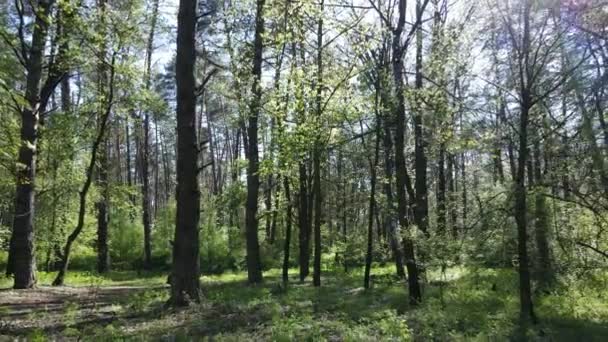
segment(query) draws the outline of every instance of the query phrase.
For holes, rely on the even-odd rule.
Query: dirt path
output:
[[[28,334],[34,330],[40,330],[48,334],[64,331],[68,327],[77,329],[87,326],[98,326],[102,327],[118,320],[142,320],[145,314],[138,305],[145,306],[145,297],[140,300],[137,298],[152,291],[161,292],[164,286],[151,287],[139,286],[70,287],[55,287],[41,286],[36,289],[26,290],[0,289],[0,337],[5,337]]]

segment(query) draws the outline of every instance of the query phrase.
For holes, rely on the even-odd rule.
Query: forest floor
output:
[[[535,298],[540,324],[522,329],[517,323],[518,304],[516,273],[511,269],[453,268],[443,274],[428,272],[424,293],[425,303],[415,308],[408,305],[405,284],[393,276],[393,267],[377,267],[373,269],[373,287],[367,291],[362,288],[362,270],[324,272],[321,288],[314,288],[309,281],[301,283],[296,280],[296,269],[291,274],[291,282],[287,290],[279,286],[279,270],[268,271],[263,285],[247,286],[245,272],[202,277],[203,302],[186,309],[174,310],[165,307],[168,291],[165,274],[139,274],[135,272],[112,272],[105,276],[73,271],[65,281],[72,286],[49,287],[53,274],[41,273],[38,289],[27,291],[10,289],[10,279],[0,278],[0,340],[13,340],[19,337],[34,341],[57,340],[203,340],[247,341],[252,340],[295,341],[347,341],[410,340],[459,341],[463,340],[496,341],[525,339],[547,341],[606,341],[608,334],[608,305],[607,278],[604,273],[594,281],[577,286],[559,287]]]

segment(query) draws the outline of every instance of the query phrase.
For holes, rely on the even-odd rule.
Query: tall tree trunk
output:
[[[269,244],[273,244],[275,239],[277,214],[278,196],[275,196],[275,209],[273,212],[273,198],[274,170],[272,170],[267,177],[265,196],[266,216],[266,235]],[[277,143],[277,120],[273,115],[271,121],[270,144],[268,158],[274,166],[275,155],[275,151]],[[280,87],[280,80],[282,63],[286,48],[286,41],[281,46],[281,50],[277,58],[274,79],[274,90],[278,92]],[[285,5],[284,24],[283,29],[285,29],[287,24],[289,3],[287,1]],[[280,181],[277,175],[276,183],[278,188],[280,188]]]
[[[261,79],[263,52],[264,18],[264,10],[265,0],[257,0],[253,64],[252,73],[253,77],[252,98],[250,105],[250,114],[248,120],[248,152],[247,187],[246,220],[246,235],[248,279],[249,283],[260,283],[262,280],[262,269],[259,246],[258,235],[258,219],[257,215],[258,211],[259,176],[258,133],[258,119],[260,114],[262,90]]]
[[[132,168],[131,161],[131,143],[129,121],[129,116],[128,114],[125,118],[125,133],[126,153],[125,157],[126,167],[126,174],[127,184],[130,188],[133,184]]]
[[[526,320],[529,319],[535,319],[532,303],[531,294],[531,285],[528,256],[527,243],[527,197],[525,183],[525,176],[526,164],[528,156],[527,139],[528,114],[529,110],[523,102],[521,112],[519,130],[519,150],[516,180],[515,185],[515,218],[517,226],[518,240],[519,274],[521,317]]]
[[[239,158],[240,152],[240,142],[241,130],[237,129],[235,140],[232,151],[231,160],[231,183],[234,187],[238,182],[239,173],[239,169],[237,163]],[[236,230],[240,231],[239,214],[238,209],[235,205],[230,209],[229,222],[229,226],[239,228]]]
[[[314,254],[313,277],[313,286],[320,286],[321,264],[321,228],[322,210],[321,175],[321,141],[319,133],[315,142],[313,163],[314,181],[313,191],[314,195],[314,209],[315,213],[314,220]],[[316,122],[318,131],[322,130],[321,124],[322,106],[323,72],[323,20],[324,0],[320,0],[320,11],[317,30],[317,68],[316,101]]]
[[[309,217],[309,191],[308,172],[305,158],[302,152],[302,157],[298,164],[298,194],[297,198],[298,214],[298,255],[299,277],[300,281],[304,281],[310,272],[310,233],[311,223]],[[294,85],[294,96],[296,103],[298,125],[304,125],[306,120],[305,115],[305,106],[303,89],[304,85],[302,83]],[[298,43],[294,42],[291,47],[292,51],[292,58],[295,64],[298,59],[297,50]],[[304,66],[304,55],[302,50],[302,46],[300,43],[300,60]]]
[[[141,153],[142,191],[142,217],[144,232],[144,254],[143,265],[145,269],[150,269],[152,261],[151,241],[152,221],[151,207],[152,203],[150,185],[149,159],[150,157],[150,116],[147,110],[143,114],[143,137]],[[146,67],[144,79],[145,89],[149,91],[151,84],[151,69],[154,40],[159,6],[159,0],[154,0],[152,6],[152,14],[146,52]]]
[[[100,195],[95,205],[97,213],[97,251],[98,255],[97,264],[98,273],[105,273],[109,271],[110,267],[109,248],[108,244],[109,238],[109,195],[108,172],[109,164],[108,135],[105,133],[99,146],[98,164],[96,168],[95,185],[99,189]],[[98,4],[99,26],[98,30],[103,40],[100,47],[100,56],[102,56],[97,66],[98,82],[98,93],[100,98],[105,98],[108,84],[108,71],[106,66],[107,44],[106,10],[107,0],[99,0]],[[105,125],[105,121],[110,119],[105,117],[106,104],[102,101],[99,109],[98,118],[98,127]]]
[[[447,215],[446,202],[446,182],[445,167],[446,151],[446,147],[444,141],[440,145],[439,149],[438,166],[437,164],[438,172],[438,187],[436,196],[437,204],[437,229],[439,234],[444,234],[446,230]]]
[[[200,269],[199,246],[200,192],[198,181],[198,148],[196,130],[196,104],[194,71],[196,59],[196,40],[195,36],[197,18],[196,14],[197,0],[179,0],[176,67],[177,103],[177,204],[176,223],[173,247],[173,256],[171,280],[171,304],[178,306],[188,305],[190,301],[199,301],[200,285],[199,281]]]
[[[99,273],[107,273],[110,269],[110,258],[108,242],[109,242],[109,197],[108,174],[107,169],[108,165],[107,144],[104,142],[99,153],[99,166],[97,170],[96,186],[100,188],[100,197],[95,205],[97,213],[97,250],[98,254],[97,263],[97,269]]]
[[[15,210],[7,270],[7,274],[14,274],[14,289],[32,289],[36,284],[35,234],[34,228],[35,206],[36,156],[36,152],[40,115],[46,110],[41,104],[41,89],[40,84],[43,71],[44,49],[48,31],[48,18],[54,0],[39,0],[35,22],[26,70],[27,73],[25,95],[26,104],[21,111],[21,128],[20,133],[21,145],[19,151],[16,187]]]
[[[535,160],[534,175],[536,187],[535,190],[535,209],[534,213],[535,219],[535,238],[538,255],[538,259],[537,263],[538,267],[540,284],[541,288],[545,288],[552,284],[554,279],[549,238],[550,227],[549,226],[549,215],[546,203],[544,180],[543,174],[541,166],[542,158],[540,143],[540,133],[538,135],[534,145],[534,154]]]
[[[161,169],[160,156],[161,153],[160,148],[159,125],[158,120],[155,123],[155,144],[154,177],[154,216],[156,216],[161,206],[161,202],[164,205],[161,200],[160,195],[160,167]]]
[[[499,108],[495,119],[496,131],[495,129],[496,138],[493,156],[494,168],[494,183],[504,184],[505,180],[504,173],[502,158],[502,153],[501,146],[504,141],[502,130],[507,128],[502,125],[502,118],[505,114],[506,108],[504,101],[500,100]]]
[[[377,177],[377,170],[379,158],[380,138],[381,140],[380,127],[380,116],[378,112],[378,93],[380,90],[378,86],[376,97],[376,138],[373,161],[370,157],[370,194],[369,205],[368,222],[367,243],[367,247],[365,263],[364,282],[364,289],[370,289],[370,278],[373,250],[373,232],[374,214],[376,206],[376,201],[375,197]]]
[[[399,17],[397,29],[393,33],[392,47],[393,51],[393,73],[395,85],[395,94],[397,98],[395,110],[396,123],[395,154],[397,193],[397,198],[398,206],[397,210],[399,225],[405,229],[411,229],[407,215],[406,183],[409,183],[406,166],[404,153],[405,115],[405,102],[403,80],[403,57],[404,49],[401,45],[401,38],[405,22],[406,10],[406,0],[399,0]],[[416,304],[420,302],[422,298],[419,282],[419,272],[416,260],[413,241],[410,237],[406,236],[403,238],[404,254],[408,276],[409,300],[411,304]]]
[[[536,318],[533,308],[527,244],[528,237],[527,226],[527,193],[525,185],[526,168],[528,155],[528,135],[529,113],[533,105],[530,84],[528,61],[528,55],[530,52],[530,17],[531,5],[530,0],[524,0],[523,19],[524,23],[522,42],[522,52],[520,63],[525,66],[526,70],[520,70],[520,91],[521,101],[520,105],[519,136],[519,145],[517,165],[517,175],[515,181],[515,206],[514,211],[517,228],[518,236],[519,277],[520,311],[520,319],[525,322],[530,321],[535,322]]]
[[[109,242],[109,200],[108,167],[109,165],[107,140],[104,139],[99,148],[98,166],[96,172],[96,177],[95,182],[100,192],[99,200],[94,204],[97,212],[97,251],[98,255],[97,262],[97,269],[99,273],[107,273],[110,269],[110,258],[108,242]],[[104,113],[100,113],[100,121],[105,119],[103,117]]]
[[[462,203],[461,208],[462,206],[462,228],[466,227],[468,208],[468,204],[467,206],[468,200],[467,182],[466,169],[466,152],[462,152],[460,156],[460,165],[459,169],[461,177],[461,187]]]
[[[277,175],[275,180],[277,189],[276,190],[277,192],[274,197],[274,210],[271,211],[270,230],[269,242],[270,244],[274,244],[276,238],[277,230],[278,211],[279,205],[279,195],[281,178],[280,175]]]
[[[310,225],[309,221],[308,196],[307,173],[305,162],[299,162],[299,211],[298,215],[299,225],[299,271],[300,281],[303,281],[309,275],[310,252],[309,229]]]
[[[394,162],[391,156],[393,143],[390,130],[391,124],[387,118],[383,119],[384,129],[383,139],[384,155],[384,170],[386,180],[384,186],[384,190],[387,201],[388,213],[385,221],[387,226],[386,230],[389,236],[389,241],[395,262],[396,272],[399,278],[404,278],[405,274],[403,262],[403,252],[399,242],[400,228],[398,223],[395,219],[395,214],[394,197],[392,187]],[[386,103],[390,102],[382,101]]]
[[[290,249],[291,236],[292,224],[292,204],[291,199],[290,186],[288,177],[284,177],[283,179],[285,195],[286,199],[286,227],[284,247],[284,255],[282,271],[282,278],[283,284],[287,284],[288,280],[289,259]]]
[[[426,143],[422,111],[422,102],[416,99],[416,105],[413,118],[414,124],[415,146],[415,196],[414,217],[418,228],[428,236],[428,199],[427,176],[427,159],[425,151]],[[423,90],[422,59],[423,48],[422,39],[422,30],[419,29],[416,34],[416,59],[415,88],[419,91]],[[416,0],[416,10],[418,19],[422,16],[423,11],[420,0]]]
[[[454,159],[454,155],[448,152],[447,157],[447,173],[448,191],[448,195],[449,201],[448,208],[450,215],[451,234],[454,239],[458,238],[458,214],[456,184],[456,176]]]

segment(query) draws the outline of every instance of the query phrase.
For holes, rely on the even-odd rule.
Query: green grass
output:
[[[167,274],[158,272],[114,271],[101,275],[95,272],[79,271],[69,271],[66,276],[65,280],[65,284],[69,286],[149,286],[165,284],[167,279]],[[41,286],[50,286],[55,278],[57,272],[41,272],[40,270],[37,274],[37,284]],[[12,286],[12,278],[7,278],[2,274],[0,277],[0,288],[7,288]]]
[[[112,285],[150,285],[151,289],[130,295],[120,303],[122,318],[107,324],[76,325],[67,332],[87,339],[91,338],[147,340],[152,339],[198,340],[205,336],[221,341],[262,340],[285,341],[318,341],[333,340],[356,341],[402,340],[472,341],[536,340],[543,341],[604,341],[608,333],[608,297],[605,290],[606,274],[599,274],[598,280],[584,283],[569,283],[565,286],[557,286],[551,293],[535,296],[536,309],[541,322],[536,326],[520,327],[518,323],[517,275],[512,269],[452,268],[444,274],[429,270],[424,288],[424,303],[416,308],[408,305],[406,285],[393,276],[393,266],[373,268],[373,287],[366,292],[362,287],[362,269],[354,269],[348,275],[339,270],[323,272],[322,287],[314,288],[309,281],[299,283],[296,269],[290,271],[290,283],[287,289],[280,286],[280,270],[265,271],[265,281],[262,285],[248,286],[244,272],[202,277],[203,300],[201,304],[184,310],[173,310],[162,307],[168,296],[167,288],[151,288],[165,283],[166,276],[162,274],[138,274],[134,272],[114,272],[104,276],[72,272],[66,282],[71,285],[89,286],[94,283],[102,287]],[[39,280],[44,284],[53,277],[42,273]]]

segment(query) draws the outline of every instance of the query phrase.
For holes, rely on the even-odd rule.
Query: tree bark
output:
[[[283,284],[287,284],[288,282],[289,256],[290,252],[291,233],[292,227],[292,204],[291,199],[290,186],[288,178],[284,176],[283,181],[286,200],[286,227],[284,247],[284,255],[282,271],[282,278]]]
[[[528,256],[527,243],[527,197],[525,183],[525,176],[526,164],[528,156],[527,139],[528,116],[529,108],[526,107],[527,100],[523,99],[522,104],[519,129],[519,151],[517,173],[515,187],[515,218],[517,226],[518,238],[519,273],[520,291],[520,314],[523,320],[535,319],[531,295],[531,285]]]
[[[171,303],[176,306],[185,306],[191,302],[200,300],[200,288],[199,277],[200,273],[199,240],[200,194],[198,180],[198,147],[196,131],[196,104],[194,71],[196,59],[196,40],[195,36],[197,18],[196,14],[197,0],[179,0],[176,67],[177,103],[177,204],[176,224],[173,247],[173,257],[171,279]]]
[[[249,283],[260,283],[262,280],[262,269],[260,256],[258,232],[258,219],[257,215],[258,211],[259,177],[258,132],[258,121],[261,105],[262,88],[261,81],[263,50],[264,20],[264,10],[265,0],[257,0],[253,64],[252,73],[253,77],[252,98],[250,105],[250,112],[247,129],[248,135],[248,152],[247,187],[246,220],[246,238],[248,279]]]
[[[99,273],[107,273],[110,269],[110,258],[108,242],[109,242],[109,203],[108,162],[107,141],[104,139],[100,145],[99,152],[99,164],[97,168],[95,183],[100,192],[100,196],[95,205],[97,213],[97,251],[98,255],[97,262],[97,269]],[[100,120],[104,120],[103,115],[105,114],[101,112]]]
[[[541,288],[545,288],[553,283],[553,271],[550,245],[549,242],[549,234],[550,230],[549,223],[549,215],[546,203],[544,180],[543,174],[541,166],[542,160],[541,149],[539,140],[541,135],[539,133],[534,145],[534,154],[535,160],[534,175],[536,187],[535,190],[535,209],[534,213],[535,219],[535,238],[538,255],[538,259],[537,263],[539,272],[539,279]]]
[[[100,195],[95,205],[97,213],[97,269],[99,273],[105,273],[109,271],[110,267],[109,246],[108,247],[109,235],[109,194],[108,171],[109,166],[108,135],[104,134],[99,147],[98,165],[96,166],[95,185],[99,189]],[[99,0],[98,5],[99,25],[98,30],[103,40],[101,43],[100,52],[101,59],[97,66],[97,85],[99,97],[103,99],[107,95],[108,75],[106,64],[107,44],[106,10],[107,0]],[[98,120],[98,127],[101,127],[108,118],[105,117],[106,104],[102,102],[99,109]]]
[[[400,227],[394,216],[396,214],[394,204],[394,197],[392,187],[394,165],[393,158],[391,157],[393,141],[392,140],[390,127],[391,125],[387,117],[383,120],[384,126],[383,142],[384,152],[384,169],[386,180],[384,186],[384,190],[387,201],[388,211],[386,219],[385,218],[386,229],[389,236],[389,241],[395,262],[396,273],[399,278],[404,278],[405,274],[403,262],[403,252],[399,243]],[[385,103],[389,102],[383,101]]]
[[[143,137],[141,153],[142,185],[142,218],[144,230],[144,256],[143,265],[145,269],[150,269],[152,261],[151,241],[152,219],[151,207],[152,203],[150,185],[149,159],[150,157],[150,116],[147,110],[143,114]],[[146,67],[144,81],[146,90],[149,90],[151,85],[151,67],[154,41],[159,4],[159,0],[154,0],[152,7],[152,15],[149,34],[147,43],[146,56]]]
[[[450,213],[451,234],[454,239],[458,238],[458,222],[456,184],[455,180],[456,178],[454,167],[454,156],[450,153],[448,153],[447,159],[447,171],[448,193],[449,202],[448,209]]]
[[[446,151],[446,147],[444,141],[440,145],[439,149],[438,166],[437,164],[438,172],[438,178],[437,182],[438,186],[436,197],[437,203],[437,229],[439,234],[444,234],[446,231],[447,214],[446,203],[446,182],[445,167]]]
[[[27,103],[21,111],[21,128],[20,133],[21,145],[19,150],[16,187],[15,210],[7,270],[7,274],[14,274],[14,289],[32,289],[36,284],[35,234],[34,226],[35,206],[36,153],[40,115],[44,112],[44,108],[41,104],[41,89],[40,84],[43,72],[44,50],[49,26],[48,19],[54,0],[38,0],[38,13],[36,17],[29,56],[27,60],[25,99]]]
[[[317,134],[314,148],[313,169],[314,177],[313,184],[315,221],[314,222],[314,253],[313,276],[313,286],[321,286],[320,276],[321,274],[321,230],[322,208],[323,200],[321,190],[321,142],[320,135]],[[320,0],[320,16],[318,21],[317,34],[317,68],[316,101],[316,120],[317,128],[320,132],[322,129],[321,124],[322,106],[323,72],[323,18],[324,0]]]
[[[522,53],[519,58],[520,58],[521,65],[525,66],[526,70],[519,70],[520,74],[520,100],[519,141],[517,165],[517,174],[515,180],[515,218],[517,227],[519,267],[520,317],[523,322],[531,321],[535,323],[536,319],[533,308],[527,244],[528,237],[527,226],[527,193],[525,185],[526,168],[528,157],[528,135],[529,113],[533,105],[529,73],[528,60],[528,56],[530,48],[530,15],[531,7],[530,0],[524,0],[523,21]]]
[[[375,197],[377,177],[377,172],[376,170],[378,166],[380,142],[381,137],[380,134],[380,116],[378,112],[378,94],[376,94],[376,138],[373,161],[370,159],[370,194],[369,205],[368,222],[367,243],[367,247],[365,263],[364,282],[364,289],[370,289],[370,277],[373,252],[373,232],[374,214],[376,207],[376,201]]]
[[[399,0],[399,16],[398,25],[396,29],[393,33],[392,47],[393,51],[392,62],[395,87],[395,93],[397,100],[395,108],[396,126],[395,149],[395,154],[397,193],[397,198],[398,206],[397,211],[399,224],[404,229],[411,229],[407,215],[406,183],[409,182],[406,166],[404,152],[405,116],[405,102],[403,80],[403,48],[401,45],[401,38],[405,22],[406,8],[406,0]],[[419,282],[419,273],[414,250],[414,241],[406,235],[403,239],[405,263],[408,275],[409,300],[411,304],[416,304],[420,302],[422,298]]]
[[[414,125],[415,146],[414,150],[415,156],[415,196],[414,217],[417,226],[424,234],[428,236],[428,199],[427,176],[427,159],[425,151],[426,141],[421,104],[417,99],[413,117]],[[423,87],[422,70],[422,31],[418,30],[416,34],[416,58],[415,87],[418,91],[422,91]],[[417,0],[416,7],[417,17],[421,18],[423,11],[420,0]]]

